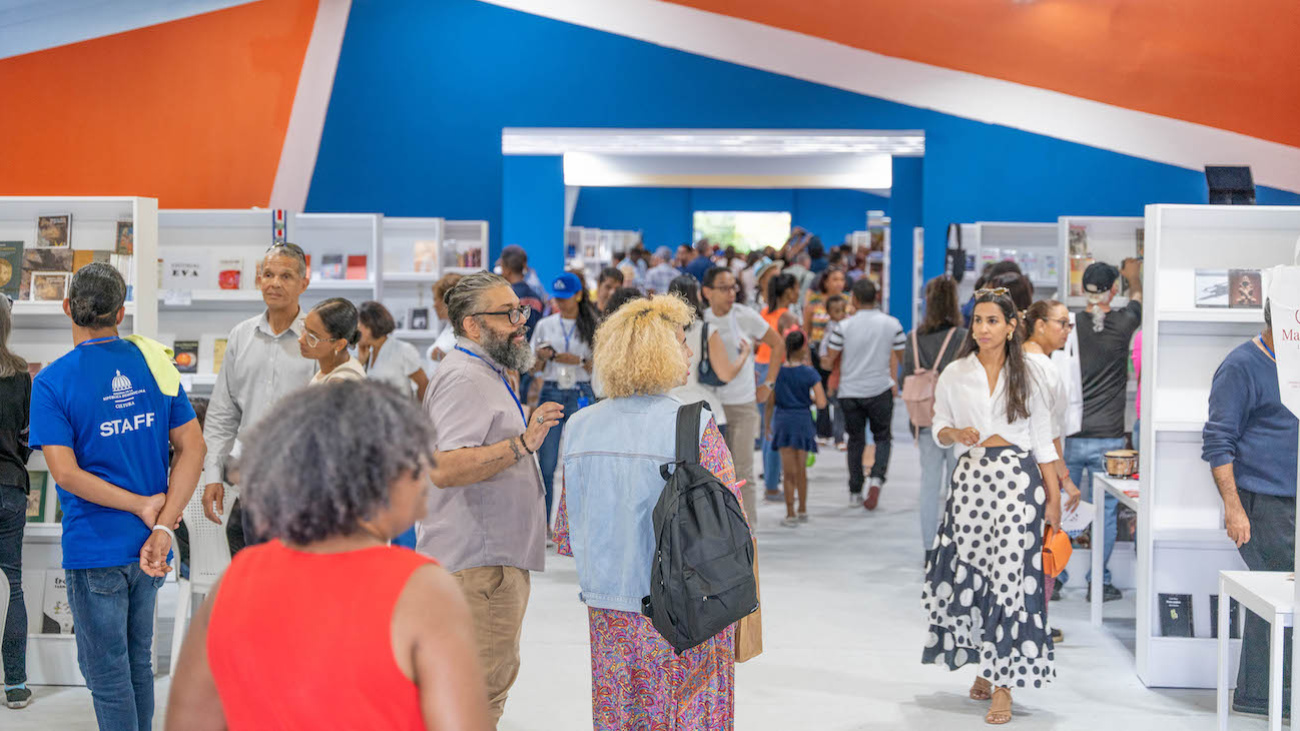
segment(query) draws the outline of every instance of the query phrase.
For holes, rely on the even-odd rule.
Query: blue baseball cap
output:
[[[558,299],[569,299],[578,295],[582,287],[580,278],[575,274],[566,272],[555,278],[550,287],[549,292],[552,297]]]

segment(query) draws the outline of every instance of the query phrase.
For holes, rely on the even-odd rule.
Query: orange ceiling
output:
[[[140,195],[157,197],[164,208],[246,207],[268,203],[317,6],[317,0],[279,0],[253,3],[79,43],[0,60],[0,88],[13,103],[0,118],[0,139],[9,141],[0,155],[0,194],[45,195]]]
[[[670,0],[666,1],[798,32],[882,54],[1052,90],[1128,108],[1203,124],[1300,147],[1300,3],[1295,0],[1254,0],[1240,3],[1221,0],[1039,0],[1027,3],[999,0]]]

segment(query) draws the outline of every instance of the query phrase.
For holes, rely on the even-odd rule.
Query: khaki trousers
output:
[[[474,618],[478,648],[488,694],[489,711],[494,728],[503,714],[508,693],[517,677],[520,665],[519,647],[522,623],[530,594],[530,575],[528,571],[508,566],[490,566],[466,569],[453,574],[460,585]]]
[[[723,408],[727,418],[727,425],[725,439],[733,460],[737,480],[745,480],[746,484],[741,489],[744,507],[752,526],[757,522],[757,485],[754,474],[754,445],[759,423],[759,416],[756,403],[750,402],[745,404],[729,405],[724,404]]]

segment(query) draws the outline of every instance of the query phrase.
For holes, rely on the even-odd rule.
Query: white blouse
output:
[[[1032,368],[1036,368],[1045,401],[1051,414],[1052,432],[1053,439],[1065,437],[1065,423],[1069,406],[1069,398],[1065,383],[1054,361],[1047,355],[1036,353],[1025,353],[1026,361]]]
[[[1006,412],[1005,367],[999,374],[993,393],[989,393],[986,371],[975,353],[949,363],[940,375],[935,391],[935,414],[931,429],[933,438],[939,446],[939,433],[946,428],[962,429],[972,427],[979,432],[980,443],[996,434],[1014,446],[1031,450],[1037,462],[1044,464],[1056,461],[1059,457],[1052,442],[1052,412],[1044,393],[1043,380],[1036,365],[1027,369],[1030,381],[1029,397],[1026,405],[1030,415],[1029,419],[1008,420]],[[956,441],[953,445],[955,456],[963,455],[970,448]]]

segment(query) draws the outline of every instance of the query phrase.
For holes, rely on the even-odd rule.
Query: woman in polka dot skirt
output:
[[[1045,524],[1059,525],[1061,506],[1055,461],[1060,459],[1052,442],[1051,414],[1036,370],[1027,364],[1022,349],[1018,312],[1005,289],[978,290],[970,332],[961,357],[946,368],[937,382],[932,433],[940,447],[956,446],[958,460],[945,512],[935,542],[928,553],[922,600],[930,624],[922,661],[958,669],[970,663],[979,667],[969,697],[991,702],[984,720],[991,724],[1005,724],[1012,718],[1011,688],[1038,688],[1054,679],[1053,646],[1046,620],[1047,599],[1042,568],[1042,538]]]

